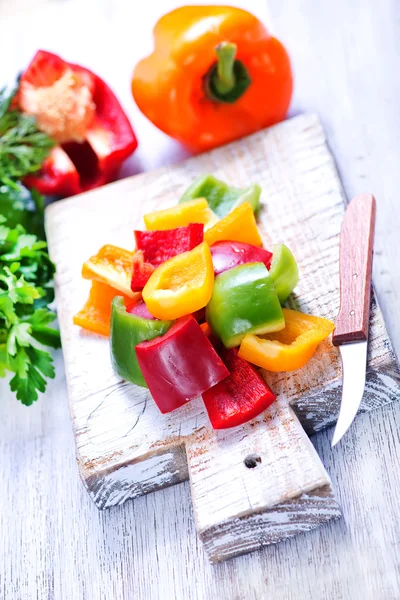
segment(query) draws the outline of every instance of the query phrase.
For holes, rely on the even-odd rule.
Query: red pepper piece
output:
[[[140,250],[134,253],[133,260],[133,267],[132,274],[131,287],[132,291],[137,292],[143,289],[155,268],[153,265],[144,261],[143,252]]]
[[[263,262],[269,271],[272,259],[272,253],[263,248],[254,246],[246,243],[234,241],[222,241],[214,243],[210,248],[213,260],[215,276],[227,270],[243,264],[255,262]]]
[[[220,354],[230,373],[229,377],[220,382],[202,395],[213,429],[224,429],[240,425],[256,417],[272,404],[276,397],[255,368],[249,363],[238,356],[237,348],[226,349],[221,346]]]
[[[191,250],[203,242],[204,225],[199,223],[191,223],[190,225],[167,230],[139,231],[134,232],[136,241],[137,249],[143,251],[145,261],[150,263],[155,267],[161,264],[167,260],[181,253]]]
[[[141,301],[139,303],[135,303],[131,304],[126,308],[126,312],[139,316],[139,317],[151,320],[157,320],[148,310],[146,305],[145,302]]]
[[[61,57],[39,49],[21,77],[17,102],[21,110],[37,116],[29,94],[38,90],[44,91],[52,89],[52,105],[48,99],[42,111],[44,130],[60,143],[52,151],[39,172],[26,178],[25,182],[28,187],[34,187],[44,194],[61,196],[72,195],[103,185],[113,179],[122,163],[137,148],[137,141],[129,121],[118,100],[106,83],[89,69],[64,61]],[[90,103],[86,104],[86,117],[84,123],[75,128],[80,135],[75,135],[71,128],[70,138],[68,125],[63,130],[61,124],[71,122],[79,123],[79,104],[77,100],[74,112],[62,106],[63,100],[63,91],[55,96],[54,88],[66,74],[71,72],[76,78],[76,86],[80,92],[84,86],[90,98]],[[57,129],[53,136],[50,127]],[[41,121],[39,116],[38,123],[41,128]],[[49,106],[53,109],[54,114],[49,110]],[[61,116],[57,116],[58,109]]]
[[[197,322],[191,315],[178,320],[165,335],[136,345],[136,353],[140,368],[151,393],[158,407],[162,413],[167,413],[185,404],[222,380],[230,374],[228,370]]]

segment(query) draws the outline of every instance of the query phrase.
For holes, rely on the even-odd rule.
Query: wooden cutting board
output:
[[[90,285],[80,277],[81,264],[107,242],[133,249],[133,229],[143,227],[142,216],[147,212],[175,204],[186,187],[198,174],[211,173],[233,184],[244,186],[258,181],[263,188],[261,226],[266,245],[284,241],[293,251],[300,266],[300,284],[288,305],[316,315],[335,319],[339,306],[338,256],[340,227],[345,205],[341,184],[321,126],[316,115],[302,115],[225,147],[190,159],[178,165],[134,176],[98,190],[53,204],[47,209],[46,224],[50,253],[57,266],[56,294],[80,476],[94,502],[101,510],[190,478],[196,523],[210,560],[215,562],[274,543],[341,516],[329,478],[307,435],[336,422],[341,393],[341,370],[338,351],[326,340],[307,367],[294,373],[264,375],[279,399],[266,413],[242,427],[216,432],[211,428],[200,398],[173,413],[161,415],[147,391],[120,380],[112,371],[108,340],[81,330],[72,324],[72,316],[83,306]],[[400,396],[400,371],[378,306],[374,297],[372,301],[367,381],[361,412],[382,406]]]

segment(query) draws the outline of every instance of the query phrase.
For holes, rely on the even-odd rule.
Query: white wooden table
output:
[[[0,596],[6,600],[98,600],[209,599],[340,600],[397,600],[400,596],[400,529],[398,516],[400,487],[400,403],[360,417],[339,447],[330,449],[331,430],[317,435],[312,439],[333,481],[344,511],[344,519],[279,545],[213,567],[209,565],[195,531],[187,483],[127,503],[104,513],[96,510],[78,478],[61,355],[56,354],[57,378],[37,404],[29,409],[17,404],[3,381],[0,385]],[[395,0],[377,3],[373,0],[301,0],[290,3],[268,0],[275,33],[286,43],[292,56],[296,77],[296,90],[291,113],[315,110],[322,118],[349,197],[363,190],[372,191],[379,200],[374,275],[376,287],[396,352],[400,355],[400,269],[398,264],[400,223],[399,190],[400,128],[398,58],[400,47],[400,4]],[[31,45],[40,43],[40,34],[52,24],[50,36],[69,42],[77,58],[85,42],[82,32],[103,46],[102,54],[132,47],[152,14],[172,2],[153,1],[146,11],[130,0],[98,0],[91,27],[89,0],[13,0],[0,0],[0,82],[10,77],[29,57]],[[182,152],[160,135],[156,161],[175,160]],[[115,86],[117,71],[110,58],[99,71]],[[147,166],[142,150],[127,168],[132,171]],[[101,53],[95,42],[86,45],[94,66]],[[126,72],[125,87],[117,89],[125,105],[131,104]],[[150,144],[144,121],[140,125],[144,149]],[[134,66],[134,51],[123,60]],[[77,28],[69,34],[68,27],[74,20]],[[118,40],[112,39],[111,32],[118,31]],[[140,118],[136,111],[132,118],[138,123]],[[49,19],[44,24],[42,8]]]

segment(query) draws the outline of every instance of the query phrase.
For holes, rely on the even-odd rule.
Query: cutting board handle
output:
[[[340,310],[335,323],[336,327],[332,340],[334,345],[367,340],[368,336],[373,249],[376,207],[375,198],[370,194],[365,193],[357,196],[350,202],[345,213],[341,230],[340,243]]]
[[[285,398],[277,401],[262,415],[244,425],[225,430],[202,429],[186,440],[186,449],[196,527],[210,560],[214,563],[284,539],[340,516],[341,512],[333,493],[330,480],[314,447]]]

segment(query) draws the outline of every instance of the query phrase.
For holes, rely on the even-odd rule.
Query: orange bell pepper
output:
[[[332,333],[335,327],[333,322],[324,318],[317,317],[284,308],[285,328],[280,331],[261,336],[249,334],[244,337],[239,350],[239,356],[258,366],[270,371],[276,372],[293,371],[303,367],[312,357],[318,345]]]
[[[143,290],[143,298],[150,313],[157,318],[163,320],[172,320],[193,313],[202,308],[209,302],[212,294],[214,279],[214,272],[212,258],[208,244],[204,242],[190,251],[182,253],[170,259],[162,264],[153,272]]]
[[[262,246],[262,240],[257,227],[252,207],[247,201],[239,206],[218,222],[204,234],[205,241],[211,246],[216,242],[221,241],[233,241],[242,242],[258,246]]]
[[[88,299],[83,308],[73,318],[73,322],[77,325],[85,329],[108,337],[110,333],[111,305],[113,297],[121,295],[119,291],[99,281],[93,280]],[[132,297],[124,296],[125,304],[132,303]],[[136,294],[136,300],[140,299],[140,294]]]
[[[97,254],[84,263],[82,270],[82,277],[86,279],[92,279],[106,284],[130,297],[135,297],[135,293],[131,289],[131,282],[133,266],[133,253],[121,248],[111,245],[105,245],[99,250]]]
[[[215,224],[218,220],[218,218],[209,207],[207,200],[204,198],[198,198],[175,206],[167,209],[152,212],[144,215],[144,220],[147,230],[162,230],[173,229],[179,227],[186,226],[192,223],[200,223],[205,225],[205,229]]]
[[[133,96],[140,110],[161,130],[181,142],[190,150],[195,152],[204,151],[237,139],[282,120],[286,115],[292,95],[293,81],[289,57],[283,45],[267,31],[265,27],[255,16],[244,10],[228,6],[184,6],[165,15],[159,20],[154,29],[155,48],[153,53],[138,63],[133,74],[132,87]]]

